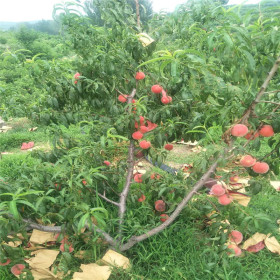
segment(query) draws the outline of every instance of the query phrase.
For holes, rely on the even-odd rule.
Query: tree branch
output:
[[[280,103],[269,101],[259,101],[256,103],[268,103],[280,106]]]
[[[167,220],[159,226],[156,227],[152,229],[146,233],[139,236],[133,236],[127,241],[128,242],[119,247],[120,251],[124,251],[129,249],[137,243],[138,243],[162,231],[174,221],[189,201],[198,190],[202,188],[205,183],[205,182],[211,175],[215,170],[218,164],[218,162],[221,157],[221,155],[211,166],[208,170],[194,186],[192,189],[184,198]]]
[[[140,31],[141,26],[140,23],[140,17],[139,4],[139,0],[135,0],[136,8],[137,23],[137,25]]]
[[[119,229],[118,234],[119,232],[119,238],[117,239],[121,240],[122,234],[122,226],[124,221],[124,217],[126,209],[126,202],[130,187],[133,175],[134,163],[134,152],[135,148],[134,144],[134,140],[130,140],[130,142],[128,152],[128,168],[125,186],[124,186],[123,190],[120,195],[119,208],[119,214],[118,212],[119,218]],[[131,105],[133,98],[134,97],[136,93],[136,89],[133,89],[132,93],[127,97],[127,103]],[[131,109],[130,112],[131,114]]]
[[[95,191],[95,194],[96,192],[98,196],[102,198],[106,201],[110,203],[119,207],[119,203],[111,200],[106,197],[106,196],[99,193]]]
[[[260,100],[263,95],[264,95],[270,81],[271,80],[278,69],[280,64],[280,57],[278,57],[270,71],[267,77],[261,87],[255,99],[248,108],[241,119],[241,122],[239,123],[243,123],[247,121],[251,113],[254,111],[257,104]]]

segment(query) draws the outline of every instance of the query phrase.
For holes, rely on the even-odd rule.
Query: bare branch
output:
[[[105,196],[105,192],[104,191],[104,195],[103,195],[99,193],[97,193],[99,197],[103,198],[104,200],[110,203],[119,207],[119,203],[111,200],[109,199]]]
[[[216,161],[216,162],[212,164],[210,168],[208,170],[194,186],[192,189],[184,198],[174,211],[166,221],[159,226],[152,229],[146,233],[139,236],[133,236],[127,241],[128,242],[119,247],[120,251],[124,251],[129,249],[137,243],[138,243],[162,231],[174,221],[189,201],[198,190],[202,188],[205,183],[205,182],[211,175],[215,170],[218,164],[220,157]]]
[[[140,17],[139,4],[139,0],[135,0],[136,8],[137,23],[137,26],[140,30],[141,27],[140,22]]]
[[[278,69],[280,64],[280,57],[278,57],[275,63],[271,69],[267,77],[261,87],[255,99],[248,108],[241,119],[241,123],[242,123],[246,122],[250,115],[254,110],[256,105],[260,100],[263,95],[264,95],[270,81],[271,80]]]
[[[120,195],[119,210],[119,214],[118,212],[119,218],[119,240],[121,240],[122,232],[122,226],[124,221],[124,217],[126,209],[126,200],[129,192],[132,179],[133,175],[134,163],[135,165],[134,158],[134,152],[135,148],[134,144],[134,140],[130,140],[130,143],[128,151],[128,169],[127,173],[126,182],[123,190]],[[127,103],[131,105],[133,98],[134,97],[136,93],[136,89],[133,89],[132,93],[127,97]],[[130,112],[131,114],[131,109]]]
[[[256,103],[267,103],[274,104],[280,106],[280,103],[278,103],[270,101],[259,101]]]
[[[272,91],[266,92],[264,94],[276,93],[280,92],[280,90],[276,90]]]

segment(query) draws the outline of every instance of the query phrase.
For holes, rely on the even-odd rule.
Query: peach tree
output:
[[[58,7],[66,12],[63,20],[70,42],[78,55],[76,70],[71,75],[71,82],[61,76],[59,82],[51,79],[48,98],[55,98],[62,107],[52,108],[53,102],[49,102],[48,112],[57,116],[56,122],[67,125],[79,121],[82,131],[90,137],[69,137],[62,125],[53,127],[54,145],[52,152],[33,154],[42,161],[33,168],[27,167],[20,178],[13,182],[1,180],[1,234],[5,240],[10,231],[23,231],[27,228],[86,237],[96,240],[99,235],[112,247],[120,251],[128,250],[136,244],[162,231],[177,219],[182,211],[195,195],[201,194],[206,196],[205,186],[211,188],[211,193],[223,207],[229,210],[235,200],[226,187],[227,183],[240,173],[247,172],[255,178],[251,188],[257,188],[259,182],[271,174],[279,174],[279,104],[277,100],[279,89],[279,54],[277,50],[279,39],[274,31],[274,23],[268,26],[266,21],[245,21],[232,10],[216,6],[210,9],[206,19],[199,21],[193,12],[183,9],[174,14],[157,20],[162,23],[147,31],[159,41],[146,48],[140,42],[135,17],[123,2],[110,0],[101,3],[105,25],[101,27],[91,25],[86,17],[71,12],[70,5]],[[186,141],[199,140],[207,148],[203,155],[196,160],[192,174],[185,180],[182,172],[178,172],[177,176],[161,174],[134,174],[134,168],[137,161],[146,156],[160,166],[173,146],[171,142],[182,138]],[[223,167],[241,155],[243,156],[233,174],[221,174],[218,181],[214,176],[218,167]],[[270,151],[258,158],[254,155],[264,141],[269,138]],[[60,112],[69,114],[66,121],[57,122]],[[1,262],[9,252],[6,246],[2,246]],[[175,29],[161,41],[167,26]],[[241,235],[235,231],[230,236],[234,241]],[[44,222],[40,224],[34,222],[38,217]],[[70,250],[74,238],[67,243]],[[233,246],[237,255],[241,252]],[[280,21],[275,15],[273,21]],[[260,38],[265,29],[264,38]],[[53,222],[55,226],[46,226]],[[73,121],[73,114],[78,118]]]

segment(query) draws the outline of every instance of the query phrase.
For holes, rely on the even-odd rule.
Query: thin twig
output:
[[[264,94],[276,93],[280,92],[280,90],[273,90],[275,91],[264,92]]]
[[[141,27],[140,22],[140,17],[139,4],[139,0],[135,0],[136,8],[137,23],[137,27],[139,28],[139,31]]]
[[[269,101],[259,101],[256,103],[269,103],[274,104],[280,106],[280,103]]]
[[[119,203],[111,200],[106,197],[104,192],[104,195],[103,195],[99,193],[97,193],[99,197],[103,198],[104,200],[110,203],[119,207]]]

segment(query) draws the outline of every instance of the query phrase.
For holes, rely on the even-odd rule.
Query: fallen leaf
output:
[[[43,268],[48,268],[53,264],[56,259],[56,258],[59,253],[59,251],[43,249],[39,250],[38,250],[31,253],[31,255],[35,255],[35,257],[31,258],[25,262],[29,263],[30,267],[38,269]]]
[[[45,232],[34,229],[30,238],[30,242],[34,244],[43,244],[52,241],[56,241],[55,236],[54,238],[54,233],[49,232]]]
[[[280,191],[280,181],[270,181],[270,184],[278,191]]]
[[[106,280],[110,277],[111,271],[110,267],[108,266],[100,266],[96,264],[86,264],[88,265],[82,264],[80,268],[83,272],[75,272],[73,276],[72,280]],[[94,275],[94,279],[93,277]]]
[[[252,198],[248,196],[241,193],[240,193],[229,191],[230,196],[235,200],[233,201],[235,201],[241,205],[247,207],[251,199]]]
[[[266,234],[258,233],[258,232],[256,233],[250,238],[245,241],[242,247],[242,249],[247,250],[248,247],[258,244],[260,242],[265,240],[267,236]]]
[[[32,275],[34,278],[34,280],[52,280],[59,279],[57,280],[63,279],[61,275],[56,275],[52,273],[49,269],[43,268],[32,268],[31,271]]]
[[[264,241],[265,244],[268,250],[274,253],[276,253],[280,255],[280,245],[278,241],[275,237],[271,237],[267,236],[267,237]]]
[[[123,269],[127,269],[130,265],[129,259],[118,253],[112,250],[108,250],[107,252],[102,259],[102,261],[103,261],[107,264],[123,268]]]

